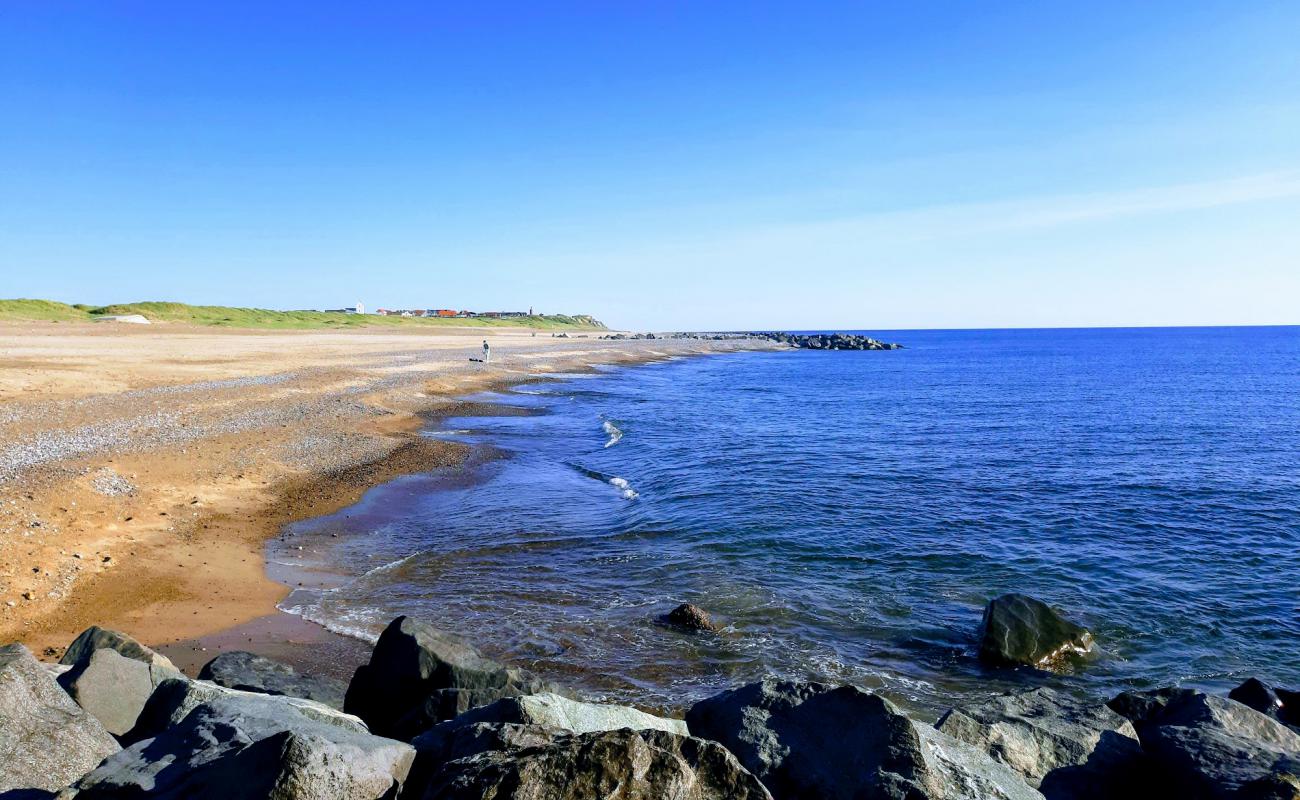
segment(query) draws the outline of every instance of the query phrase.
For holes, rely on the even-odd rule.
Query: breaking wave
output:
[[[623,431],[619,428],[610,419],[603,422],[602,428],[609,437],[604,446],[607,448],[617,444],[623,436]]]

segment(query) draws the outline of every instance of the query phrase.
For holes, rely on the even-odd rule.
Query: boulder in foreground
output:
[[[0,795],[28,790],[57,791],[92,769],[104,759],[121,748],[101,723],[75,703],[57,684],[52,673],[40,664],[22,644],[0,647]]]
[[[937,723],[937,729],[982,750],[1022,775],[1029,785],[1039,789],[1048,800],[1127,797],[1141,780],[1142,752],[1133,723],[1103,705],[1093,705],[1066,697],[1048,688],[1039,688],[1031,691],[997,697],[979,705],[949,710]]]
[[[198,677],[228,688],[314,700],[339,709],[343,707],[346,684],[340,681],[301,674],[288,665],[246,651],[231,651],[221,654],[207,663],[200,671]]]
[[[60,664],[73,666],[88,659],[93,651],[105,648],[114,650],[122,656],[162,668],[180,672],[173,663],[164,656],[147,647],[128,635],[115,631],[93,626],[80,634],[69,646],[60,660]]]
[[[1185,691],[1174,697],[1139,730],[1144,749],[1163,778],[1171,795],[1190,799],[1251,798],[1277,796],[1268,792],[1281,791],[1300,773],[1300,735],[1273,719],[1231,699]]]
[[[622,729],[614,731],[559,735],[546,744],[506,752],[492,751],[447,763],[435,777],[423,796],[427,800],[537,800],[591,800],[596,797],[623,800],[770,800],[771,796],[755,776],[746,771],[732,754],[716,743],[660,731]]]
[[[507,697],[557,691],[557,687],[524,670],[509,668],[482,655],[466,641],[422,621],[403,616],[394,620],[380,636],[368,664],[358,668],[347,690],[343,709],[362,718],[376,734],[408,740],[438,722],[452,718],[470,709]]]
[[[930,727],[915,724],[886,699],[854,687],[766,680],[724,693],[697,703],[685,716],[693,735],[719,741],[762,781],[776,799],[867,800],[905,798],[912,800],[1041,800],[1042,795],[1009,768],[980,751]]]
[[[144,715],[165,726],[157,733],[115,754],[59,795],[60,800],[101,798],[117,800],[151,797],[190,798],[197,800],[252,800],[256,798],[293,798],[297,800],[332,800],[336,798],[371,800],[396,796],[414,759],[414,749],[404,743],[367,734],[360,722],[320,705],[338,719],[304,713],[303,700],[217,688],[212,696],[190,709],[179,722],[167,725],[193,696],[186,692],[189,682],[174,680],[162,684]]]
[[[91,650],[80,658],[68,671],[59,676],[58,682],[79,705],[98,719],[110,733],[118,737],[125,736],[135,725],[138,717],[157,686],[166,680],[185,677],[178,670],[121,655],[117,650],[105,647]]]
[[[1228,697],[1283,723],[1295,730],[1300,730],[1300,691],[1291,691],[1271,686],[1256,678],[1250,678],[1232,690]]]
[[[986,663],[997,666],[1029,666],[1046,670],[1060,669],[1070,657],[1085,654],[1093,645],[1093,636],[1087,629],[1065,619],[1047,604],[1028,596],[1014,593],[1001,596],[990,602],[986,608],[980,628],[979,657]]]

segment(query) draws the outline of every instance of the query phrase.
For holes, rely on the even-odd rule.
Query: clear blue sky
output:
[[[855,328],[1300,323],[1300,4],[1293,2],[669,2],[504,3],[152,2],[9,0],[0,5],[0,294],[99,303],[154,299],[281,308],[351,305],[488,307],[595,313],[615,325],[652,329],[786,327]]]

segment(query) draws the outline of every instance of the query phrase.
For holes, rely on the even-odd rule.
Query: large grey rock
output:
[[[1283,723],[1295,730],[1300,730],[1300,692],[1274,687],[1256,678],[1250,678],[1228,693],[1230,698]]]
[[[655,716],[627,706],[581,702],[552,693],[539,694],[507,698],[468,711],[448,722],[441,723],[429,730],[476,723],[507,723],[550,727],[573,733],[585,733],[625,728],[637,730],[660,730],[681,735],[690,735],[685,721]]]
[[[591,800],[598,798],[631,800],[767,800],[771,797],[756,777],[744,770],[733,755],[716,743],[660,731],[625,730],[559,735],[547,744],[508,751],[491,751],[449,762],[436,775],[423,796],[429,800],[541,800]]]
[[[1026,692],[998,697],[978,705],[949,710],[936,725],[938,730],[974,746],[1021,774],[1029,785],[1039,789],[1048,800],[1126,796],[1141,780],[1142,752],[1133,723],[1105,706],[1077,701],[1045,687]]]
[[[1300,736],[1279,722],[1234,700],[1193,692],[1180,695],[1172,700],[1139,731],[1144,749],[1161,773],[1170,792],[1182,798],[1239,798],[1256,790],[1273,777],[1300,774]]]
[[[88,651],[66,672],[59,676],[58,682],[79,705],[98,719],[111,734],[121,737],[133,728],[140,713],[157,686],[165,680],[185,678],[176,669],[122,656],[118,650],[105,647]]]
[[[387,798],[395,796],[408,773],[415,751],[405,743],[379,737],[341,725],[310,718],[290,698],[220,689],[220,694],[191,709],[180,722],[115,754],[59,795],[61,800],[103,798],[184,798],[196,800],[249,800],[271,798],[306,800]],[[176,690],[181,681],[168,681],[159,691]]]
[[[124,657],[150,664],[154,666],[180,672],[173,663],[164,656],[143,645],[128,635],[96,626],[92,626],[83,632],[70,644],[60,661],[61,664],[73,666],[88,659],[93,650],[106,648],[114,650]]]
[[[198,677],[228,688],[314,700],[336,708],[342,709],[346,687],[344,682],[321,677],[300,674],[290,666],[250,652],[232,651],[221,654],[208,662],[200,671]]]
[[[57,791],[92,769],[105,758],[119,750],[118,744],[101,723],[75,703],[57,684],[54,677],[21,644],[0,647],[0,794],[34,791]]]
[[[503,699],[468,711],[452,720],[435,725],[411,741],[418,754],[411,775],[420,777],[419,785],[441,765],[447,761],[486,751],[510,751],[547,742],[555,736],[568,733],[588,733],[621,729],[660,730],[684,736],[688,734],[686,722],[651,715],[629,707],[581,702],[550,693]]]
[[[1184,697],[1189,697],[1197,694],[1193,690],[1176,687],[1166,687],[1153,690],[1123,692],[1106,703],[1109,708],[1132,722],[1140,737],[1143,728],[1158,716],[1169,703]]]
[[[987,663],[999,666],[1029,666],[1054,671],[1067,663],[1070,657],[1086,653],[1093,645],[1093,636],[1085,628],[1067,620],[1045,603],[1025,595],[1012,593],[993,599],[986,608],[980,628],[979,657]]]
[[[558,691],[555,686],[524,670],[509,668],[484,656],[465,640],[440,630],[425,622],[403,616],[394,620],[381,635],[368,664],[358,668],[347,690],[343,709],[364,719],[375,733],[408,740],[439,721],[450,719],[467,710],[505,697]]]
[[[718,741],[736,755],[740,763],[761,779],[777,800],[814,797],[826,800],[873,800],[880,798],[919,800],[975,800],[1043,798],[1022,777],[984,753],[929,726],[916,725],[887,700],[854,687],[767,680],[724,693],[697,703],[685,716],[693,735]]]
[[[124,741],[135,742],[156,736],[181,723],[192,711],[205,704],[224,701],[242,703],[247,707],[263,709],[262,713],[274,712],[276,716],[289,721],[300,720],[305,723],[324,725],[355,733],[370,733],[362,719],[317,702],[294,697],[269,695],[226,688],[207,681],[176,679],[162,682],[151,696],[140,714],[132,731],[124,737]]]

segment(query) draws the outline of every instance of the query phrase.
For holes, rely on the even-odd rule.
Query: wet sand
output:
[[[310,658],[349,674],[360,647],[275,611],[288,588],[267,576],[263,545],[291,521],[329,513],[357,501],[365,490],[398,475],[458,464],[466,453],[461,445],[418,435],[429,419],[468,411],[460,396],[602,364],[637,363],[678,355],[773,347],[772,343],[739,341],[562,339],[523,331],[492,330],[493,360],[487,365],[468,361],[481,353],[482,329],[410,333],[372,332],[229,331],[183,326],[122,326],[29,323],[0,325],[0,641],[22,641],[45,658],[56,658],[76,634],[93,623],[122,630],[196,668],[218,650],[240,646],[295,661]]]

